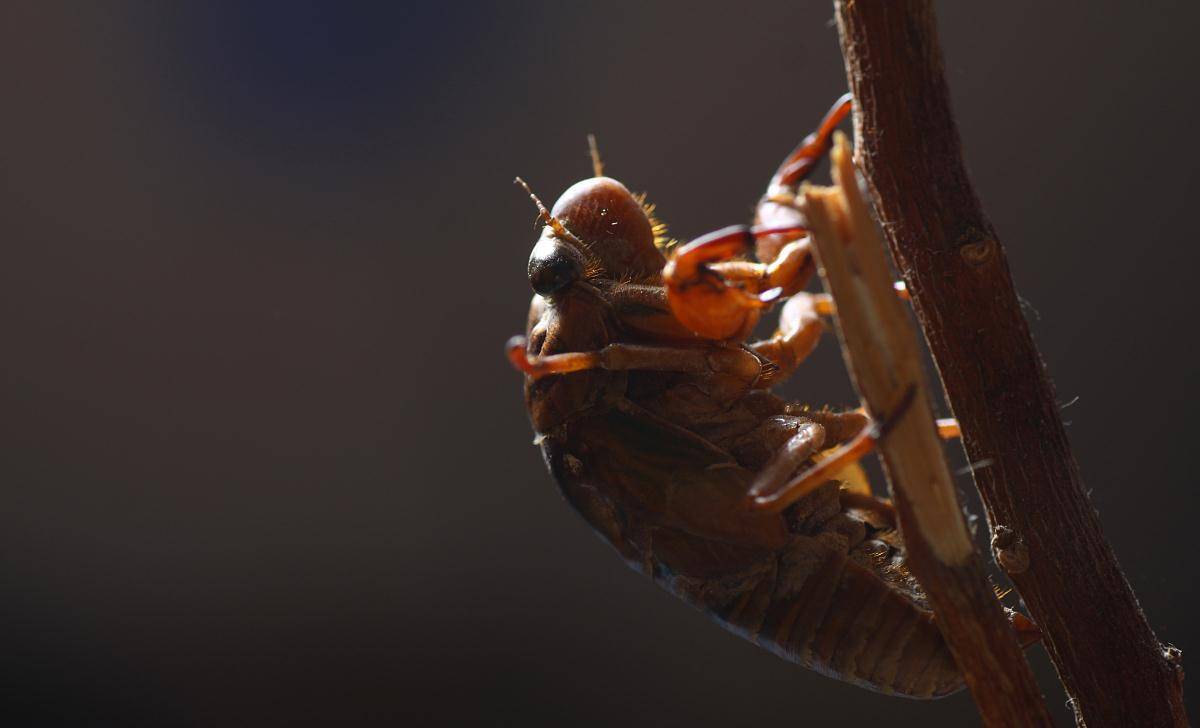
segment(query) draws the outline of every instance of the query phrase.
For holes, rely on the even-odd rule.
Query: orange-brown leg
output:
[[[777,479],[760,477],[756,479],[748,494],[752,509],[780,512],[831,479],[832,475],[871,452],[875,447],[877,436],[871,427],[866,427],[856,436],[819,462],[792,479],[781,482]]]
[[[680,248],[664,268],[664,281],[673,313],[689,329],[704,337],[717,340],[744,340],[757,321],[762,309],[781,296],[788,296],[802,289],[813,270],[804,221],[793,203],[795,186],[809,175],[830,148],[834,130],[850,111],[852,98],[847,93],[836,102],[814,132],[808,135],[784,161],[776,173],[758,210],[756,227],[734,226],[705,235]],[[757,253],[760,264],[732,259]],[[792,198],[782,205],[772,199],[791,190]]]
[[[761,469],[756,478],[756,483],[787,483],[791,475],[805,462],[812,458],[824,444],[826,435],[824,428],[818,423],[809,421],[801,423],[790,437]]]
[[[816,129],[802,140],[779,167],[772,181],[772,186],[781,186],[794,187],[809,176],[820,159],[828,152],[832,145],[833,132],[849,113],[852,107],[852,95],[848,92],[836,100]]]
[[[799,184],[810,175],[822,158],[831,149],[833,132],[849,113],[852,106],[851,94],[846,94],[836,101],[819,124],[816,130],[807,136],[785,159],[772,178],[762,199],[758,204],[755,217],[756,224],[767,227],[805,226],[806,220],[795,204]],[[759,238],[756,248],[757,259],[764,262],[773,261],[790,241],[786,237],[767,235]]]
[[[756,382],[763,372],[763,361],[748,350],[738,347],[681,348],[645,346],[626,344],[611,344],[597,351],[573,352],[543,356],[531,356],[526,352],[527,344],[525,336],[514,336],[507,342],[506,351],[513,366],[535,380],[547,376],[594,369],[617,370],[642,370],[724,374],[733,376],[749,384]]]
[[[786,302],[781,310],[779,327],[772,338],[750,344],[752,350],[769,360],[779,368],[760,386],[773,386],[789,378],[814,349],[825,329],[821,317],[835,315],[835,306],[830,295],[822,293],[797,293]],[[904,282],[896,282],[894,286],[898,296],[907,300],[908,294]]]
[[[821,317],[821,310],[824,299],[823,294],[798,293],[787,301],[780,312],[778,329],[772,338],[750,344],[751,349],[777,366],[778,370],[772,373],[768,386],[772,386],[790,377],[802,362],[815,348],[825,330]]]
[[[700,237],[677,250],[663,269],[663,280],[672,314],[688,329],[706,338],[717,340],[742,340],[754,326],[762,309],[768,307],[785,292],[784,282],[792,290],[799,290],[789,279],[802,261],[782,260],[775,267],[732,259],[752,254],[756,237],[768,234],[787,235],[794,240],[806,232],[800,227],[764,229],[740,225],[728,227]]]
[[[774,512],[782,511],[792,504],[829,480],[840,471],[873,451],[887,428],[871,422],[859,430],[849,441],[845,442],[811,467],[787,481],[781,481],[776,477],[764,477],[761,473],[752,486],[748,495],[752,508]],[[938,435],[943,439],[953,439],[960,436],[958,422],[953,419],[938,419],[937,424]]]

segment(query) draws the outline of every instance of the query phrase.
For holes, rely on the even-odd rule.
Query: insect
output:
[[[533,296],[525,336],[510,338],[506,353],[525,376],[525,403],[546,462],[567,501],[632,566],[733,632],[789,660],[830,676],[885,693],[926,699],[958,691],[964,681],[919,587],[905,567],[905,555],[890,502],[874,497],[855,461],[871,450],[881,430],[861,412],[814,409],[784,400],[769,389],[791,375],[816,345],[833,302],[803,290],[815,271],[802,213],[795,204],[798,187],[829,149],[833,132],[852,107],[846,94],[778,168],[756,210],[755,225],[727,227],[680,246],[667,241],[650,205],[604,172],[593,143],[593,177],[574,184],[548,210],[526,185],[542,228],[527,265]],[[746,343],[761,315],[782,301],[778,330],[768,339]],[[1032,626],[1014,613],[1014,623],[1026,638]],[[939,422],[943,436],[955,435],[954,421]]]

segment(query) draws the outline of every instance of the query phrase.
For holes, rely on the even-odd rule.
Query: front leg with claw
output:
[[[798,245],[792,246],[794,253],[782,255],[769,265],[741,259],[753,252],[756,239],[766,235],[790,235],[794,237],[804,234],[804,228],[752,228],[745,226],[731,226],[696,239],[679,249],[663,269],[663,281],[672,313],[686,327],[700,336],[715,340],[742,341],[750,334],[762,312],[782,296],[794,293],[801,287],[796,280],[808,253]]]

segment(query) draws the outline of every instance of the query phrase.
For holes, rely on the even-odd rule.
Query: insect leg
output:
[[[750,344],[750,348],[779,367],[764,386],[773,386],[789,378],[804,359],[812,352],[825,328],[819,317],[835,315],[836,309],[831,296],[823,293],[808,293],[801,292],[793,295],[784,305],[780,314],[779,327],[772,338]],[[903,282],[896,282],[894,286],[898,297],[908,301],[907,288]],[[786,251],[768,268],[775,268],[788,255]],[[953,430],[955,434],[943,435],[943,439],[957,436],[957,430]],[[947,426],[956,425],[953,420],[946,420]],[[939,421],[939,433],[942,429],[943,421]],[[715,270],[721,266],[713,266]]]
[[[543,356],[530,356],[526,350],[526,339],[522,336],[514,336],[507,342],[506,351],[513,366],[535,380],[547,376],[595,369],[614,370],[640,370],[730,374],[751,383],[757,381],[764,369],[762,360],[748,350],[737,347],[686,348],[645,346],[625,344],[611,344],[597,351],[573,352]]]
[[[798,467],[811,458],[825,442],[825,431],[818,423],[806,421],[800,424],[792,435],[762,468],[757,477],[754,487],[760,487],[759,484],[786,484]]]
[[[780,313],[778,329],[772,338],[750,344],[751,350],[774,363],[780,369],[771,375],[770,386],[789,378],[805,358],[813,351],[825,329],[820,315],[821,299],[819,295],[799,293],[788,300]]]
[[[944,440],[956,439],[961,437],[961,431],[958,423],[955,418],[941,418],[936,420],[936,424],[939,437]]]
[[[833,132],[852,109],[852,99],[849,93],[837,100],[819,124],[816,130],[804,138],[798,146],[786,157],[772,178],[763,197],[758,204],[755,217],[757,224],[767,227],[806,225],[805,217],[796,206],[797,186],[811,174],[821,159],[831,149]],[[756,247],[757,259],[764,262],[774,261],[791,240],[783,236],[769,235],[759,238]]]
[[[873,451],[882,437],[886,424],[882,427],[869,421],[849,440],[830,452],[818,462],[789,481],[781,483],[777,480],[770,480],[761,476],[754,482],[748,494],[752,508],[776,512],[781,511],[833,478],[839,472]],[[952,419],[938,419],[937,424],[938,434],[943,439],[952,439],[960,436],[958,422]]]
[[[750,228],[749,232],[756,239],[768,236],[783,236],[794,240],[785,245],[770,263],[757,263],[745,261],[729,261],[710,264],[708,268],[729,282],[753,286],[758,290],[780,289],[779,295],[783,297],[791,296],[803,289],[816,270],[809,241],[802,226],[786,227]]]
[[[806,232],[803,217],[794,206],[795,188],[831,148],[833,131],[851,110],[851,96],[847,93],[836,102],[815,130],[798,145],[779,167],[758,210],[758,227],[733,226],[708,234],[679,249],[664,269],[664,278],[672,310],[682,323],[697,334],[716,340],[743,339],[758,320],[758,310],[781,295],[789,295],[801,289],[814,269],[807,241],[799,240]],[[729,259],[756,251],[763,265]]]
[[[806,232],[802,227],[773,228],[765,229],[739,225],[729,227],[701,236],[677,250],[663,269],[663,281],[667,291],[667,299],[673,314],[688,329],[707,338],[718,340],[743,339],[757,322],[760,310],[772,304],[785,290],[774,283],[787,277],[764,265],[731,259],[752,253],[755,239],[766,234],[789,236],[793,240]]]
[[[794,187],[810,175],[818,162],[831,149],[833,132],[849,113],[852,107],[852,94],[846,93],[835,101],[815,131],[806,136],[781,164],[772,180],[771,186]]]
[[[866,427],[852,439],[835,450],[831,454],[796,477],[782,483],[762,478],[756,479],[748,494],[752,508],[774,512],[781,511],[830,480],[834,474],[868,454],[875,448],[877,438],[872,427]]]

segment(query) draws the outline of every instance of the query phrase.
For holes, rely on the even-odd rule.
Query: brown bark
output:
[[[892,277],[886,253],[865,200],[861,196],[845,136],[839,133],[832,155],[835,188],[806,188],[801,204],[809,224],[823,279],[837,306],[837,326],[847,364],[867,411],[887,430],[878,445],[892,489],[907,553],[906,562],[930,599],[939,628],[974,697],[986,726],[1048,726],[1052,725],[1036,683],[975,550],[936,431],[915,329],[891,287]]]
[[[1089,726],[1187,726],[1179,651],[1162,646],[1150,628],[1102,532],[1097,515],[1086,496],[1052,388],[1021,311],[1003,249],[969,181],[951,108],[931,0],[835,0],[844,58],[855,105],[856,151],[895,263],[910,289],[917,317],[929,343],[970,460],[991,463],[974,473],[986,510],[998,563],[1006,569],[1044,635],[1044,642],[1081,722]]]

